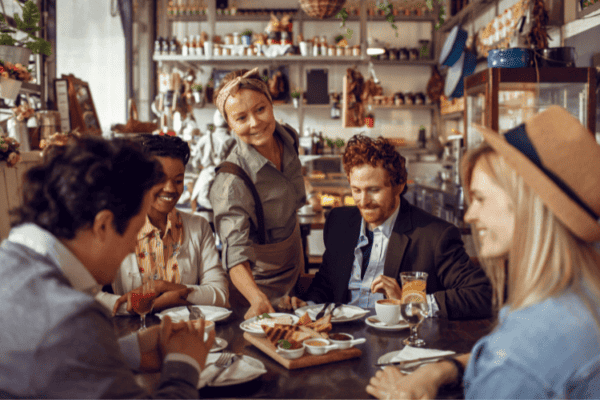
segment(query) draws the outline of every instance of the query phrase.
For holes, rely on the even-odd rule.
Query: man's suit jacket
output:
[[[384,268],[384,275],[395,278],[400,283],[400,273],[407,271],[422,271],[428,273],[427,294],[433,293],[440,309],[440,316],[452,319],[482,318],[491,316],[492,288],[482,268],[473,264],[465,250],[457,227],[418,208],[401,198],[400,209],[389,241]],[[354,252],[359,236],[362,217],[357,207],[339,207],[332,210],[327,219],[324,229],[325,251],[322,264],[303,298],[319,303],[336,301],[346,303],[351,299],[348,287],[354,260]]]

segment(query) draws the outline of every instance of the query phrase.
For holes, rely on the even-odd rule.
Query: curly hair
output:
[[[109,209],[114,215],[113,226],[119,234],[124,234],[131,218],[140,212],[144,197],[149,190],[164,179],[164,174],[160,163],[144,154],[139,146],[126,139],[117,139],[110,141],[94,137],[78,138],[66,146],[52,146],[41,164],[30,169],[26,174],[23,187],[23,204],[10,212],[14,217],[12,226],[24,223],[33,223],[50,232],[58,238],[73,239],[79,230],[89,228],[100,211]]]
[[[343,164],[345,172],[348,177],[353,168],[367,164],[373,167],[382,166],[388,173],[390,180],[390,186],[396,186],[406,184],[407,180],[406,159],[396,151],[393,145],[383,137],[380,137],[375,140],[363,135],[354,135],[348,142],[343,157]],[[406,185],[401,193],[404,194],[407,190]]]
[[[181,160],[184,166],[186,166],[190,157],[190,149],[188,143],[176,136],[162,135],[141,134],[136,136],[133,140],[141,146],[143,153],[157,157],[167,157]]]

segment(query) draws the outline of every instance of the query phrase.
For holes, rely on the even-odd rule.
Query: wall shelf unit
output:
[[[261,65],[287,65],[294,66],[298,76],[294,76],[295,85],[306,89],[306,71],[310,68],[368,66],[371,62],[379,68],[394,68],[394,72],[401,76],[403,68],[411,67],[421,68],[429,73],[437,63],[436,59],[398,60],[376,60],[366,55],[368,23],[389,23],[384,15],[370,16],[367,12],[367,2],[361,1],[360,16],[349,16],[345,22],[359,22],[359,29],[355,31],[361,48],[361,56],[311,56],[289,55],[276,57],[254,56],[191,56],[154,54],[153,59],[159,67],[174,65],[182,66],[188,69],[192,67],[198,69],[228,66],[232,69],[244,67],[249,68]],[[164,20],[166,24],[168,35],[172,36],[174,23],[206,22],[206,28],[202,27],[212,39],[215,35],[217,25],[238,22],[267,22],[271,19],[269,13],[250,15],[245,12],[240,15],[240,10],[234,15],[217,14],[216,1],[208,1],[207,15],[189,15],[167,16]],[[435,29],[438,11],[437,7],[425,16],[407,15],[394,16],[394,23],[399,24],[410,22],[429,25],[423,30],[431,32],[429,54],[434,55],[436,38]],[[431,123],[429,131],[433,132],[433,126],[438,126],[437,105],[393,106],[370,105],[372,109],[413,111],[430,113]],[[299,10],[290,14],[294,24],[293,38],[304,32],[303,23],[335,24],[339,25],[341,20],[334,18],[323,20],[311,17]],[[316,105],[301,104],[296,108],[300,135],[304,130],[305,110],[317,110],[319,115],[323,114],[332,104]],[[276,108],[292,109],[291,105],[276,104]],[[276,17],[281,18],[282,13],[275,13]],[[283,10],[289,15],[291,10]],[[290,77],[295,74],[290,69]]]

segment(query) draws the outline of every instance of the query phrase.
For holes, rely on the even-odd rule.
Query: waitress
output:
[[[250,307],[245,315],[246,319],[268,312],[273,312],[280,299],[291,292],[304,266],[304,260],[299,226],[297,220],[297,209],[305,204],[306,195],[297,148],[297,134],[291,127],[277,123],[274,117],[272,99],[267,85],[256,68],[250,71],[244,70],[233,71],[225,76],[217,91],[215,104],[235,134],[237,144],[220,167],[210,191],[210,199],[214,212],[215,227],[223,243],[222,260],[233,284],[231,298],[233,303],[238,291],[243,297],[237,295],[242,304],[249,303]]]

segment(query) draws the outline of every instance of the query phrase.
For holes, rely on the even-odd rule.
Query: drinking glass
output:
[[[418,347],[424,346],[426,344],[424,340],[418,337],[418,327],[428,313],[428,304],[426,294],[426,285],[428,274],[424,272],[401,272],[402,294],[400,311],[402,316],[410,326],[411,334],[407,339],[403,340],[403,344]]]
[[[132,308],[140,317],[141,325],[139,329],[140,331],[146,329],[146,315],[152,311],[156,295],[154,280],[154,276],[150,274],[141,273],[141,286],[137,289],[135,291],[129,292],[128,299],[131,302]],[[133,277],[134,281],[135,283],[135,277]]]

